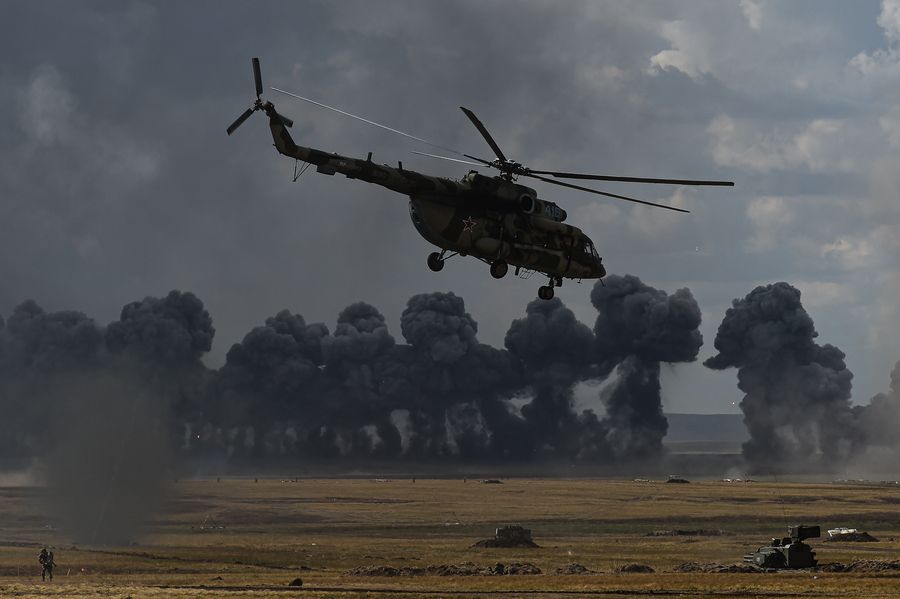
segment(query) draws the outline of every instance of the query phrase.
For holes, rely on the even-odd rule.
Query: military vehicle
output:
[[[476,542],[472,547],[507,548],[518,548],[527,547],[534,548],[539,546],[533,540],[531,530],[517,525],[509,525],[496,528],[494,537]]]
[[[489,265],[491,276],[499,279],[506,275],[511,264],[517,274],[526,277],[535,272],[547,275],[550,283],[540,287],[538,296],[550,300],[565,278],[580,279],[603,278],[606,270],[592,240],[576,226],[564,224],[568,213],[554,202],[538,198],[537,190],[516,182],[519,177],[528,177],[552,184],[630,202],[682,212],[687,210],[576,185],[554,179],[568,179],[699,186],[733,186],[733,182],[612,176],[531,169],[507,157],[479,119],[470,109],[460,108],[480,133],[496,156],[495,160],[487,160],[451,149],[307,98],[276,88],[272,90],[381,128],[457,156],[457,158],[421,152],[417,154],[500,171],[491,178],[471,169],[460,181],[422,174],[405,168],[400,161],[397,167],[373,163],[371,152],[366,159],[353,158],[297,145],[288,132],[294,121],[277,112],[272,102],[262,100],[263,91],[259,59],[252,58],[256,101],[225,130],[229,136],[257,110],[268,116],[275,147],[281,154],[295,159],[295,179],[312,164],[320,174],[333,175],[340,173],[348,178],[376,184],[409,197],[410,217],[418,233],[441,251],[429,254],[427,264],[432,271],[442,271],[445,261],[455,256],[472,256]]]
[[[768,546],[761,547],[753,553],[744,556],[744,561],[765,568],[786,569],[815,567],[817,565],[816,554],[811,547],[803,542],[807,539],[820,537],[820,526],[805,526],[801,525],[788,528],[788,536],[781,539],[773,538]]]

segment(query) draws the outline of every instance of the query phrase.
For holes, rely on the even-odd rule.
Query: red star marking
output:
[[[470,215],[468,218],[462,221],[463,225],[463,232],[473,232],[474,228],[478,224]]]

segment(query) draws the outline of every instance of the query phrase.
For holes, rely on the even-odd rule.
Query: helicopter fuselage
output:
[[[371,158],[359,159],[296,145],[273,107],[270,117],[270,127],[276,149],[283,155],[314,165],[319,173],[330,175],[341,174],[349,178],[376,184],[409,197],[410,216],[417,231],[422,237],[442,250],[475,257],[490,264],[505,263],[520,268],[544,273],[560,282],[562,278],[587,279],[604,277],[606,272],[591,240],[579,228],[564,223],[566,212],[554,203],[539,199],[535,190],[502,177],[486,177],[472,170],[461,181],[426,175],[403,168],[402,163],[395,167],[374,163]]]

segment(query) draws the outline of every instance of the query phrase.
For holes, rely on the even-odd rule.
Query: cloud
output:
[[[699,77],[710,72],[712,67],[709,47],[704,42],[704,36],[697,35],[689,23],[681,20],[664,23],[661,29],[661,35],[672,45],[671,49],[662,51],[654,55],[650,60],[651,65],[659,70],[674,69],[680,71],[693,78]]]
[[[834,260],[845,269],[863,268],[867,267],[874,252],[871,243],[866,239],[848,239],[842,238],[835,241],[827,243],[822,246],[822,257]]]
[[[729,298],[743,296],[753,283],[781,279],[826,280],[829,269],[839,284],[872,285],[872,296],[859,296],[860,307],[877,313],[883,287],[871,282],[895,272],[900,256],[883,238],[870,238],[877,226],[898,227],[896,116],[896,2],[846,5],[845,0],[659,3],[573,2],[563,11],[548,2],[523,3],[518,9],[468,0],[453,3],[353,2],[282,6],[263,0],[258,8],[229,1],[218,2],[215,21],[197,4],[149,9],[140,1],[68,11],[65,3],[15,3],[0,24],[0,50],[9,58],[0,78],[12,101],[0,119],[0,254],[19,257],[0,267],[0,304],[7,310],[28,295],[111,319],[125,301],[179,285],[208,299],[219,332],[209,360],[221,363],[228,348],[256,323],[285,307],[316,322],[332,318],[334,308],[364,299],[385,308],[385,322],[397,332],[405,298],[439,289],[479,300],[468,305],[483,341],[499,345],[510,321],[532,297],[537,281],[491,280],[480,262],[456,258],[438,275],[422,266],[432,248],[410,227],[404,198],[370,185],[308,173],[294,185],[291,163],[273,152],[265,121],[255,116],[231,139],[222,130],[252,99],[249,57],[262,57],[264,85],[277,85],[481,157],[490,150],[457,108],[473,107],[508,155],[537,168],[629,175],[736,179],[737,187],[728,190],[597,184],[597,188],[645,199],[681,202],[693,212],[682,216],[535,183],[540,195],[561,203],[575,224],[595,240],[611,270],[633,272],[660,288],[699,278],[697,289],[726,287]],[[458,165],[409,156],[407,142],[336,115],[272,97],[296,122],[293,132],[298,143],[394,164],[455,179],[465,172]],[[750,240],[762,230],[748,215],[748,206],[767,197],[784,198],[795,218],[779,239],[786,252],[754,252]],[[585,286],[566,285],[559,294],[575,314],[592,313]],[[869,57],[894,57],[869,76],[848,64],[863,48]],[[712,406],[704,387],[673,398],[674,406]],[[851,318],[849,307],[834,303],[834,313],[820,319],[823,327]],[[246,27],[259,10],[280,14],[263,29]],[[867,260],[849,257],[869,243],[872,253]],[[719,296],[697,292],[703,310]]]
[[[763,19],[763,10],[762,6],[758,0],[740,0],[740,6],[751,28],[755,30],[759,30]]]
[[[870,310],[867,339],[872,348],[877,351],[885,347],[891,348],[895,356],[900,348],[900,304],[897,300],[900,296],[900,273],[894,272],[884,273],[875,279],[872,289],[868,290],[874,299],[874,304]]]
[[[746,212],[748,219],[755,229],[747,242],[747,248],[749,252],[758,253],[774,250],[781,237],[793,225],[794,213],[789,199],[769,196],[754,199],[747,205]]]
[[[883,0],[881,13],[879,15],[877,21],[878,25],[884,30],[886,36],[890,41],[895,43],[900,42],[900,0]]]
[[[888,46],[870,53],[861,52],[850,60],[849,65],[863,74],[869,76],[876,76],[882,74],[889,76],[900,67],[900,2],[896,0],[882,0],[882,8],[876,22],[883,30]]]
[[[890,146],[894,148],[900,148],[900,106],[894,106],[883,116],[878,120],[882,130],[887,136]]]
[[[852,286],[831,281],[801,280],[794,280],[794,286],[802,292],[802,296],[806,305],[811,308],[817,308],[825,306],[840,304],[857,297],[856,293]]]
[[[54,152],[72,153],[77,162],[69,165],[77,179],[84,180],[111,174],[136,183],[145,183],[159,173],[159,160],[155,152],[145,145],[140,145],[126,133],[125,127],[94,117],[79,107],[79,101],[67,86],[63,76],[56,67],[43,63],[32,73],[27,84],[19,90],[18,119],[25,141],[21,147],[25,151],[47,151],[46,146],[55,146]]]
[[[831,119],[815,119],[806,123],[802,130],[786,131],[778,127],[761,133],[751,123],[720,114],[710,122],[707,131],[715,138],[713,156],[717,164],[766,172],[777,170],[792,170],[803,168],[815,172],[822,172],[830,169],[851,170],[854,166],[853,158],[840,150],[844,126],[840,121]]]
[[[19,92],[19,123],[26,135],[37,145],[48,145],[69,140],[71,136],[71,123],[75,106],[74,98],[64,86],[59,71],[48,65],[42,65],[36,71],[27,86]]]

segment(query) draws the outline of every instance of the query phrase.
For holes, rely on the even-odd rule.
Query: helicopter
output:
[[[474,112],[464,107],[459,107],[486,141],[496,158],[488,160],[454,150],[302,96],[273,87],[273,91],[341,114],[458,156],[454,157],[415,151],[416,154],[499,171],[497,176],[486,176],[472,169],[459,180],[427,175],[404,168],[401,161],[396,167],[373,163],[371,151],[364,160],[297,145],[288,131],[294,122],[277,111],[273,103],[262,99],[263,90],[259,58],[251,58],[257,100],[225,130],[229,136],[256,111],[267,114],[274,145],[278,152],[306,164],[300,171],[295,167],[295,179],[311,165],[316,166],[316,172],[327,175],[341,174],[348,178],[376,184],[409,197],[409,212],[414,227],[421,236],[439,249],[428,256],[427,265],[434,273],[442,270],[446,261],[456,256],[471,256],[489,265],[490,274],[497,279],[503,278],[514,265],[516,275],[544,274],[550,281],[538,289],[538,297],[547,300],[554,298],[554,288],[562,286],[563,279],[603,279],[606,270],[592,240],[576,226],[565,223],[568,213],[554,202],[539,198],[536,190],[517,181],[523,177],[624,201],[680,212],[687,210],[576,185],[558,179],[610,181],[697,186],[734,186],[730,181],[670,179],[600,175],[532,169],[507,157]]]

